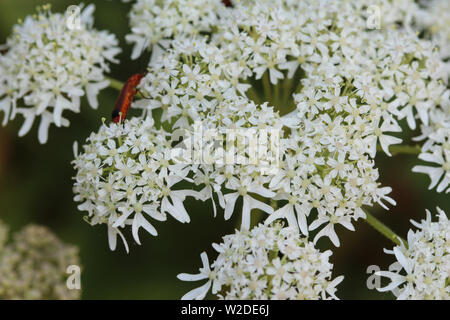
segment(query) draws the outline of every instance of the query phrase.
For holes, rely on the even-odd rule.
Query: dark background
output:
[[[106,227],[92,227],[82,220],[84,214],[78,211],[72,199],[72,179],[74,172],[70,163],[73,159],[72,145],[75,140],[81,144],[91,131],[98,130],[102,117],[109,119],[118,91],[108,88],[99,95],[100,106],[98,110],[92,110],[84,99],[80,114],[67,112],[63,115],[72,122],[69,128],[50,127],[48,144],[40,145],[37,139],[37,122],[25,138],[16,137],[22,121],[20,116],[0,129],[0,219],[9,224],[14,232],[30,222],[49,226],[62,240],[80,246],[82,266],[82,298],[87,299],[178,299],[186,292],[202,283],[188,283],[177,280],[176,275],[181,272],[196,273],[201,264],[200,253],[206,249],[213,259],[211,243],[220,241],[223,235],[231,233],[237,220],[224,221],[222,211],[215,220],[209,203],[197,203],[193,201],[187,206],[192,222],[184,226],[173,219],[163,222],[152,222],[160,233],[156,238],[141,231],[142,246],[134,245],[129,234],[130,254],[126,254],[120,242],[115,252],[108,250]],[[429,179],[424,175],[412,173],[411,169],[418,161],[415,156],[401,156],[390,158],[378,155],[377,160],[382,183],[393,188],[392,196],[398,204],[388,212],[378,207],[368,209],[404,238],[410,226],[409,219],[422,219],[425,215],[425,208],[433,209],[438,205],[447,212],[450,212],[449,196],[427,190]],[[352,232],[338,226],[338,233],[342,246],[335,249],[331,260],[335,265],[334,276],[344,275],[346,279],[340,284],[337,294],[341,299],[392,299],[393,295],[380,293],[366,288],[367,266],[377,264],[385,270],[394,258],[383,253],[382,248],[392,248],[392,243],[361,220],[355,224],[356,232]],[[127,14],[131,5],[116,0],[110,1],[85,1],[85,3],[96,3],[95,28],[108,30],[117,36],[123,51],[118,57],[122,63],[112,66],[111,77],[124,81],[133,73],[143,70],[146,63],[143,59],[130,61],[131,47],[124,41],[124,37],[129,31]],[[35,7],[50,2],[27,0],[0,0],[0,44],[5,42],[17,20],[35,12]],[[67,7],[78,2],[62,0],[50,1],[53,12],[64,12]],[[319,246],[323,249],[334,248],[328,239],[320,239]]]

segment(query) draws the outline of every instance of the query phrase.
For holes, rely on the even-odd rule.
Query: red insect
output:
[[[147,71],[142,73],[138,73],[133,75],[127,80],[122,88],[118,97],[116,101],[114,109],[112,113],[112,119],[114,123],[124,122],[128,111],[134,98],[138,91],[137,87],[141,81],[143,77],[147,74]]]
[[[232,7],[233,5],[231,0],[222,0],[223,4],[227,7]]]

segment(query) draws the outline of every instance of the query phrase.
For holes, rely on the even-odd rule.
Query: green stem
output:
[[[296,93],[299,93],[303,87],[303,85],[301,81],[299,79],[298,84],[294,91],[292,93],[291,91],[291,96]]]
[[[105,78],[109,81],[110,81],[110,87],[119,91],[121,91],[122,87],[123,87],[124,83],[120,81],[110,77],[106,76]]]
[[[379,220],[376,218],[371,214],[365,210],[364,211],[366,215],[366,219],[365,221],[375,229],[387,238],[393,242],[398,245],[401,245],[402,241],[406,246],[406,241],[404,240],[400,237],[388,227]]]
[[[263,77],[263,81],[264,93],[267,101],[270,103],[272,100],[271,85],[269,77],[269,70],[268,70],[264,73]]]
[[[247,90],[247,92],[246,93],[248,98],[249,98],[253,101],[258,104],[262,104],[264,102],[263,100],[258,94],[255,89],[253,85]]]
[[[281,104],[280,99],[280,92],[281,80],[280,82],[279,80],[277,84],[272,86],[273,91],[274,93],[274,97],[272,102],[275,107],[279,110],[283,109],[284,106]]]
[[[282,85],[283,83],[283,94],[284,92],[283,103],[284,105],[288,105],[290,97],[291,97],[291,92],[293,84],[294,83],[293,78],[290,79],[286,76],[283,80]]]
[[[420,146],[398,145],[391,145],[389,148],[390,152],[393,154],[406,154],[417,155],[421,153],[421,149]]]

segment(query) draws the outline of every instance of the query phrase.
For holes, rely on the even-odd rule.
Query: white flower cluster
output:
[[[126,40],[130,43],[134,43],[134,48],[132,54],[132,59],[138,58],[147,47],[158,51],[156,43],[164,47],[169,43],[168,40],[178,35],[185,36],[197,35],[203,33],[209,33],[218,23],[220,11],[224,10],[220,0],[138,0],[133,5],[129,14],[131,33],[126,36]]]
[[[389,136],[375,135],[369,126],[361,130],[361,125],[369,112],[369,106],[358,109],[353,99],[348,100],[341,98],[342,104],[341,115],[334,116],[322,115],[311,120],[306,117],[301,120],[297,118],[300,125],[299,129],[295,129],[289,139],[288,152],[284,154],[281,170],[273,178],[270,182],[270,190],[276,190],[278,199],[285,200],[285,204],[267,219],[265,223],[270,223],[275,219],[286,218],[291,226],[298,226],[304,235],[308,235],[308,230],[314,230],[322,226],[321,230],[315,235],[314,242],[323,236],[328,236],[335,246],[339,246],[340,242],[334,227],[339,224],[350,230],[354,230],[352,221],[366,216],[361,206],[371,206],[375,203],[379,203],[383,208],[388,209],[381,200],[394,204],[394,200],[387,196],[391,191],[391,187],[380,187],[378,181],[379,175],[374,162],[367,153],[367,148],[372,145],[376,147],[377,137],[381,140],[382,146],[387,139],[394,139]],[[318,212],[315,220],[308,222],[308,218],[313,210]],[[311,110],[312,105],[306,102],[306,109]],[[329,102],[320,102],[324,106]]]
[[[403,244],[395,247],[391,250],[385,250],[386,253],[395,255],[397,261],[389,267],[389,271],[381,271],[376,273],[391,280],[390,284],[384,288],[380,288],[379,291],[392,291],[397,297],[397,299],[407,299],[418,300],[429,299],[450,300],[450,224],[445,212],[437,208],[439,220],[436,222],[432,222],[431,213],[427,210],[427,217],[419,223],[412,221],[413,225],[420,229],[416,231],[409,230],[407,245]]]
[[[198,274],[179,274],[178,279],[185,281],[196,281],[209,279],[204,285],[185,294],[182,299],[203,299],[212,287],[212,294],[221,299],[273,299],[282,300],[291,299],[302,300],[335,299],[336,286],[343,280],[343,275],[332,279],[332,264],[328,261],[332,251],[319,252],[306,238],[299,238],[299,234],[292,228],[283,228],[281,224],[270,226],[261,224],[248,231],[237,231],[233,234],[224,236],[222,244],[213,244],[214,249],[218,252],[218,258],[210,265],[205,251],[201,255],[203,266]]]
[[[439,192],[445,191],[446,193],[450,192],[450,187],[446,188],[450,185],[450,110],[447,115],[447,119],[443,117],[436,120],[434,128],[424,127],[421,130],[426,133],[416,139],[419,140],[426,137],[426,141],[423,145],[419,159],[431,163],[431,165],[418,165],[413,168],[413,172],[418,172],[427,174],[431,180],[429,187],[431,189],[437,186],[436,191]],[[447,121],[446,126],[439,126],[443,121]],[[436,115],[442,115],[442,112],[437,112]]]
[[[450,108],[449,69],[446,61],[447,13],[439,13],[443,21],[435,22],[429,18],[448,4],[435,0],[424,9],[412,0],[344,1],[314,0],[240,0],[228,9],[218,0],[136,0],[130,12],[131,33],[126,40],[135,44],[131,58],[139,57],[144,49],[151,49],[152,53],[147,72],[137,88],[144,98],[133,103],[133,108],[142,109],[142,118],[134,118],[121,124],[104,125],[87,139],[82,153],[75,155],[75,199],[91,224],[107,224],[111,250],[115,248],[117,235],[127,244],[122,232],[129,224],[135,242],[140,243],[138,233],[140,226],[153,235],[158,235],[149,218],[165,222],[168,214],[184,224],[190,220],[184,205],[186,197],[212,202],[215,217],[219,206],[223,209],[225,219],[229,219],[242,201],[241,231],[225,236],[222,244],[212,246],[220,253],[211,266],[205,253],[201,254],[203,265],[198,275],[179,274],[179,278],[188,281],[208,279],[206,284],[187,293],[185,299],[203,299],[212,287],[212,294],[224,299],[319,299],[336,298],[335,291],[342,278],[331,279],[330,251],[320,253],[313,245],[322,237],[328,237],[336,247],[340,245],[336,224],[354,231],[353,221],[366,217],[363,207],[378,204],[387,210],[386,202],[395,205],[389,194],[392,188],[381,186],[374,157],[381,151],[390,156],[400,142],[403,128],[421,129],[417,141],[425,140],[419,159],[433,164],[415,166],[413,171],[428,174],[437,192],[450,191]],[[408,233],[409,247],[399,246],[392,251],[399,261],[394,272],[380,272],[394,281],[385,290],[391,290],[406,282],[399,297],[448,298],[448,220],[440,210],[440,223],[431,223],[430,217],[419,225],[421,231]],[[263,223],[252,229],[251,214],[255,209],[267,214]],[[311,231],[315,232],[313,243],[299,234],[308,237]],[[277,220],[285,220],[290,227],[285,228]],[[402,266],[409,275],[399,275]]]
[[[368,27],[371,27],[371,23],[378,22],[375,20],[380,19],[380,28],[396,28],[398,27],[409,28],[415,20],[418,9],[419,11],[419,6],[415,0],[379,0],[367,2],[363,0],[356,1],[362,10],[361,14],[368,20]]]
[[[182,203],[187,196],[198,196],[193,190],[175,190],[179,182],[187,178],[190,168],[185,169],[186,164],[175,164],[170,154],[171,147],[170,136],[162,130],[155,129],[153,120],[149,118],[144,121],[137,118],[133,118],[123,124],[102,125],[98,133],[92,133],[83,147],[84,151],[78,155],[77,144],[74,145],[75,159],[73,163],[76,173],[74,187],[75,201],[80,203],[79,210],[88,212],[86,219],[91,225],[106,224],[108,228],[108,239],[111,250],[115,249],[118,234],[122,239],[128,252],[128,245],[120,229],[131,224],[133,237],[137,243],[140,243],[138,232],[141,227],[156,237],[157,231],[147,219],[151,218],[160,221],[165,221],[167,212],[182,223],[191,221]]]
[[[431,37],[435,45],[439,47],[442,58],[446,59],[450,58],[450,3],[446,0],[430,0],[419,2],[425,7],[415,12],[415,17],[420,28],[424,30],[427,36]]]
[[[146,98],[133,103],[133,107],[143,109],[143,116],[158,117],[170,133],[171,148],[183,137],[177,146],[196,145],[194,124],[200,123],[204,131],[214,130],[219,134],[200,147],[220,152],[206,155],[207,163],[195,160],[176,162],[183,170],[181,179],[192,182],[199,190],[190,194],[204,201],[212,200],[216,213],[216,201],[225,210],[225,219],[231,216],[240,197],[243,201],[242,228],[249,229],[251,210],[260,210],[269,214],[268,224],[277,219],[285,219],[305,235],[317,229],[314,241],[325,235],[336,245],[340,244],[334,225],[339,224],[353,231],[353,220],[366,217],[362,207],[377,203],[387,209],[383,202],[396,203],[388,195],[392,188],[381,186],[374,158],[380,149],[390,156],[390,147],[403,141],[397,136],[402,130],[399,122],[404,120],[411,129],[422,128],[423,137],[434,141],[425,143],[423,151],[433,156],[420,156],[441,165],[433,173],[432,182],[436,186],[440,177],[444,177],[436,190],[441,191],[448,185],[447,131],[434,132],[437,123],[446,128],[450,92],[447,88],[447,73],[438,52],[434,51],[430,41],[420,39],[409,25],[416,7],[412,1],[405,0],[399,3],[386,0],[374,3],[380,7],[381,29],[368,24],[370,9],[366,1],[304,1],[278,0],[274,1],[239,1],[225,16],[217,15],[208,38],[196,33],[169,33],[170,45],[150,62],[147,74],[138,87]],[[225,147],[216,141],[226,141],[225,132],[230,129],[257,132],[267,129],[280,130],[278,147],[269,150],[269,158],[273,159],[276,153],[280,154],[277,172],[263,175],[259,163],[248,165],[220,162],[231,145],[239,149],[237,142]],[[89,182],[90,212],[94,211],[98,197],[98,184]],[[89,157],[76,168],[82,172],[89,164]],[[272,200],[279,201],[277,210],[267,204]],[[184,217],[185,210],[181,200],[180,211]],[[104,158],[100,158],[98,167],[103,167]],[[427,172],[421,166],[414,171]],[[144,5],[144,1],[138,1],[135,6]],[[163,154],[165,146],[159,145]],[[140,185],[130,185],[133,190]],[[75,192],[84,193],[84,188]]]
[[[16,114],[21,114],[25,119],[18,136],[22,136],[29,132],[36,118],[40,118],[38,136],[40,143],[46,143],[48,136],[49,125],[54,124],[58,127],[69,125],[69,121],[63,117],[63,110],[80,111],[80,98],[86,94],[89,103],[94,110],[98,106],[97,97],[100,90],[108,86],[109,82],[105,80],[104,73],[109,71],[108,62],[119,62],[113,58],[121,50],[117,47],[118,42],[115,36],[105,31],[98,31],[92,28],[94,6],[90,5],[81,12],[81,23],[80,28],[69,29],[66,24],[66,17],[62,14],[50,12],[49,6],[42,7],[37,14],[28,17],[21,23],[15,26],[13,34],[8,39],[6,45],[8,51],[0,56],[0,111],[4,112],[3,125],[15,118]]]
[[[444,88],[446,83],[448,89],[448,80],[450,77],[450,63],[447,61],[450,56],[450,3],[447,1],[434,0],[426,3],[422,3],[425,7],[416,11],[415,18],[417,22],[416,28],[426,37],[431,39],[432,43],[440,49],[435,54],[440,56],[443,61],[446,61],[446,72],[443,72],[443,79],[442,83],[430,85],[427,88],[430,93],[434,95],[434,100],[439,107],[429,109],[429,122],[420,125],[421,135],[413,139],[419,141],[426,140],[424,141],[419,159],[430,163],[426,165],[416,165],[412,171],[427,174],[431,180],[429,188],[431,189],[435,187],[437,192],[450,192],[449,183],[450,185],[450,91]],[[439,65],[436,63],[435,68]]]
[[[416,128],[416,121],[423,126],[430,126],[435,118],[448,124],[450,99],[446,83],[448,75],[444,64],[430,42],[420,39],[408,26],[408,21],[414,12],[414,4],[405,12],[402,6],[393,5],[388,1],[383,1],[379,4],[385,21],[381,30],[368,28],[367,1],[342,2],[308,1],[292,3],[288,1],[272,1],[269,6],[264,1],[254,4],[243,0],[236,7],[236,24],[223,27],[223,33],[216,36],[221,46],[235,55],[234,60],[239,68],[240,77],[257,85],[256,80],[263,78],[266,99],[272,100],[277,110],[286,111],[290,106],[288,101],[279,99],[279,89],[287,96],[286,88],[293,90],[296,109],[284,119],[288,126],[300,128],[291,135],[297,152],[303,153],[302,146],[311,147],[310,153],[302,157],[316,163],[311,176],[296,174],[298,181],[307,185],[314,181],[328,181],[323,198],[315,196],[306,199],[306,207],[297,209],[301,216],[308,215],[312,202],[318,210],[320,217],[310,225],[310,230],[327,221],[336,223],[336,217],[351,229],[349,218],[365,217],[359,208],[361,204],[369,205],[382,199],[391,190],[387,188],[376,189],[377,172],[368,156],[375,157],[378,145],[389,155],[389,146],[402,142],[399,138],[391,136],[388,132],[400,132],[399,120],[405,119],[411,129]],[[441,168],[432,168],[434,175],[445,176],[438,188],[441,192],[448,184],[447,144],[443,143],[443,148],[433,147],[434,162],[440,164]],[[326,234],[338,245],[338,240],[332,228],[333,223],[329,223],[316,237]],[[280,218],[290,215],[294,225],[294,206],[286,206],[286,212],[279,211]],[[434,136],[435,141],[447,140],[448,131],[442,131]],[[312,192],[303,187],[298,198],[303,199]],[[306,218],[299,219],[300,228],[306,232]],[[397,30],[391,27],[401,20],[405,27]],[[304,76],[297,85],[297,74],[303,72]],[[354,183],[349,183],[349,172]],[[300,141],[306,136],[308,141]]]
[[[397,30],[375,29],[367,29],[367,16],[359,14],[365,11],[366,1],[343,2],[313,1],[303,1],[291,6],[291,1],[277,0],[269,5],[263,1],[256,4],[247,6],[245,1],[235,7],[236,23],[231,26],[225,25],[222,32],[215,36],[225,50],[234,55],[234,61],[242,68],[239,73],[242,79],[253,78],[260,79],[268,69],[270,81],[274,86],[278,81],[292,78],[300,69],[305,73],[300,92],[319,86],[325,83],[331,87],[339,87],[348,89],[335,92],[337,96],[352,93],[358,100],[358,105],[366,103],[373,105],[399,119],[406,118],[411,130],[416,128],[416,119],[428,126],[430,110],[449,103],[441,98],[446,89],[447,74],[438,53],[434,52],[431,42],[419,39],[416,34],[407,28]],[[287,106],[278,105],[281,110]],[[320,101],[321,94],[316,99]]]
[[[305,234],[321,227],[314,240],[326,235],[337,247],[340,243],[334,227],[337,223],[353,231],[352,221],[365,216],[362,206],[383,205],[382,200],[396,204],[388,195],[390,187],[380,187],[374,160],[378,146],[390,156],[389,147],[402,141],[391,134],[402,131],[397,121],[406,118],[410,128],[415,128],[417,120],[429,126],[431,110],[442,110],[446,107],[445,96],[449,92],[443,82],[441,61],[428,42],[418,39],[416,33],[406,30],[367,30],[364,1],[331,3],[322,1],[295,2],[278,0],[273,2],[239,2],[226,18],[215,21],[219,28],[210,38],[171,35],[173,39],[169,49],[151,61],[147,75],[138,87],[147,98],[133,104],[150,116],[154,109],[162,109],[160,120],[175,130],[185,130],[193,137],[192,123],[200,122],[205,131],[216,129],[223,142],[226,129],[245,129],[249,130],[276,129],[282,132],[277,148],[281,156],[277,174],[261,175],[259,165],[229,165],[209,155],[208,164],[185,162],[183,180],[191,171],[194,184],[202,188],[198,196],[203,200],[212,199],[216,211],[215,196],[229,219],[239,197],[243,197],[242,226],[248,229],[250,225],[250,212],[255,208],[270,214],[267,224],[282,217]],[[388,22],[389,27],[408,15],[399,6]],[[281,206],[276,212],[266,203],[272,199],[280,200]],[[308,222],[311,211],[318,211],[317,219]],[[258,85],[265,92],[263,97],[257,91]],[[283,117],[277,114],[291,112]],[[246,95],[256,101],[249,102]],[[275,106],[268,108],[267,101]]]
[[[223,209],[225,219],[229,219],[235,211],[237,199],[242,197],[242,229],[249,229],[251,222],[251,211],[257,209],[269,214],[273,213],[273,208],[267,204],[277,194],[269,188],[274,172],[278,172],[280,164],[280,158],[284,151],[284,140],[282,136],[282,125],[279,115],[270,107],[265,104],[259,106],[245,98],[237,98],[233,100],[225,100],[218,104],[215,109],[203,117],[200,123],[200,127],[191,134],[182,143],[195,147],[192,149],[201,151],[200,158],[194,158],[192,164],[192,169],[194,184],[201,187],[199,194],[202,201],[211,200],[216,215],[216,198]]]
[[[299,225],[304,234],[308,234],[307,216],[313,208],[318,210],[319,218],[311,224],[311,230],[328,222],[316,239],[324,235],[330,237],[335,245],[340,245],[333,226],[338,223],[352,230],[351,220],[366,216],[360,207],[384,200],[395,203],[386,196],[390,188],[378,188],[378,173],[369,157],[375,157],[378,142],[384,151],[389,154],[389,145],[401,142],[401,140],[385,133],[401,131],[395,116],[396,108],[385,104],[378,106],[383,95],[376,85],[365,85],[374,81],[369,71],[366,80],[360,76],[367,67],[354,59],[362,57],[349,42],[342,49],[343,39],[348,36],[360,37],[358,27],[349,28],[349,33],[331,34],[326,27],[332,23],[331,17],[340,8],[328,9],[330,17],[321,28],[314,18],[300,22],[288,7],[278,1],[269,6],[263,2],[249,7],[238,6],[235,13],[237,23],[230,28],[223,24],[224,33],[213,36],[215,40],[211,44],[202,39],[174,39],[171,50],[151,63],[148,75],[142,82],[140,88],[151,99],[138,102],[134,105],[147,111],[162,108],[162,121],[168,121],[173,124],[173,128],[185,128],[195,121],[202,121],[227,114],[226,109],[217,108],[223,101],[234,100],[247,93],[252,99],[258,96],[247,82],[251,78],[260,79],[265,73],[268,77],[265,82],[275,94],[282,89],[291,88],[280,93],[289,99],[291,92],[298,92],[293,100],[296,110],[281,121],[292,130],[288,146],[279,145],[282,162],[279,173],[276,177],[245,181],[244,186],[264,186],[259,195],[287,200],[290,204],[278,211],[272,218],[287,218],[291,225]],[[234,208],[237,194],[225,195],[225,216],[231,215],[230,208]],[[274,110],[286,111],[286,100],[268,98],[266,93],[266,98],[275,104]],[[391,65],[387,57],[383,66],[371,63],[372,73],[379,73],[381,69]],[[266,126],[267,115],[261,124],[253,120],[250,127]],[[307,74],[302,80],[293,78],[299,71]],[[244,226],[249,226],[248,212],[243,218]],[[312,37],[320,38],[323,43],[309,42]],[[376,42],[368,51],[376,51],[380,42]],[[278,10],[278,14],[287,14],[284,20],[273,13]],[[214,176],[215,170],[208,170],[207,176]],[[324,12],[315,6],[318,17]],[[252,206],[246,205],[243,212],[251,210]],[[298,211],[298,223],[296,222],[294,208]],[[252,176],[251,169],[247,169],[247,176]],[[276,85],[281,78],[285,83]],[[262,210],[271,213],[268,207]],[[250,191],[242,187],[241,192]],[[235,124],[230,120],[228,127]],[[220,190],[216,184],[215,190]]]
[[[33,225],[28,225],[19,232],[14,235],[14,239],[3,248],[0,247],[0,299],[29,299],[33,300],[38,299],[80,299],[80,290],[71,290],[67,287],[66,282],[68,275],[65,270],[71,265],[80,265],[77,247],[63,243],[49,230],[45,227]]]
[[[161,121],[171,122],[174,118],[173,128],[189,128],[192,121],[202,120],[201,114],[213,111],[224,99],[235,100],[238,95],[243,96],[250,85],[239,83],[238,73],[233,71],[226,62],[225,52],[213,44],[208,44],[204,38],[188,38],[180,37],[173,40],[171,49],[150,62],[147,76],[142,79],[139,89],[148,99],[143,99],[136,102],[133,107],[144,109],[144,113],[158,108],[162,110]]]

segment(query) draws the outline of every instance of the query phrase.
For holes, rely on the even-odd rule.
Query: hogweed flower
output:
[[[138,232],[141,227],[156,237],[157,233],[155,228],[147,219],[151,218],[158,221],[165,221],[168,213],[181,223],[189,222],[190,218],[184,207],[183,202],[187,196],[198,196],[194,190],[180,190],[177,185],[181,181],[186,179],[189,171],[185,164],[174,163],[170,151],[171,143],[169,134],[154,127],[154,122],[150,117],[145,120],[133,118],[122,123],[103,124],[97,133],[92,133],[83,146],[83,152],[78,153],[77,144],[74,145],[75,160],[72,162],[76,171],[74,187],[75,201],[80,202],[78,206],[79,210],[88,212],[86,219],[91,225],[106,224],[108,228],[108,239],[111,250],[115,249],[118,234],[122,239],[128,252],[127,242],[121,230],[130,224],[134,240],[140,245]]]
[[[170,44],[169,40],[178,35],[187,37],[203,33],[207,33],[212,31],[218,23],[219,15],[224,8],[220,0],[138,0],[133,5],[129,14],[131,33],[126,36],[127,42],[135,44],[130,58],[135,59],[139,57],[145,49],[149,48],[157,52],[161,49],[159,46],[166,47]]]
[[[251,230],[237,231],[233,234],[224,236],[222,244],[213,244],[214,249],[219,253],[216,260],[210,265],[205,251],[201,255],[203,266],[198,274],[179,274],[178,278],[183,281],[197,281],[207,279],[205,284],[185,294],[182,299],[203,299],[211,289],[212,294],[220,299],[249,299],[253,300],[268,299],[284,300],[289,299],[306,300],[329,299],[336,299],[336,286],[343,280],[343,276],[332,278],[332,264],[328,261],[332,251],[319,252],[307,238],[300,238],[296,230],[292,228],[285,228],[280,224],[269,226],[261,224]]]
[[[420,29],[425,32],[426,35],[431,38],[434,43],[439,47],[439,51],[443,60],[450,58],[450,5],[448,1],[444,0],[433,0],[421,3],[424,7],[416,11],[414,15]]]
[[[445,213],[437,207],[438,215],[438,221],[433,223],[430,211],[426,211],[426,218],[419,223],[411,221],[418,231],[408,230],[407,246],[404,244],[394,247],[393,250],[385,250],[386,253],[395,255],[397,261],[388,269],[396,271],[380,271],[375,274],[391,279],[389,285],[378,290],[382,292],[387,291],[391,291],[397,295],[397,299],[410,299],[414,300],[421,299],[435,299],[450,300],[450,223]]]
[[[201,114],[211,112],[225,99],[232,100],[245,95],[245,91],[251,86],[239,82],[235,74],[232,74],[226,62],[227,58],[224,52],[217,45],[207,43],[204,38],[190,38],[178,37],[172,41],[172,49],[150,62],[147,75],[142,79],[139,88],[148,99],[143,99],[135,103],[134,107],[143,109],[144,115],[155,109],[162,109],[161,121],[171,123],[173,128],[187,128],[192,121],[201,120]]]
[[[166,122],[175,129],[191,130],[191,122],[223,121],[222,128],[243,128],[258,130],[275,125],[267,119],[278,119],[275,128],[292,130],[290,135],[284,137],[287,142],[279,147],[281,165],[275,177],[258,177],[258,167],[245,166],[246,180],[235,166],[228,168],[228,175],[238,179],[231,184],[219,185],[225,180],[209,185],[214,178],[208,180],[208,192],[217,194],[221,205],[225,210],[225,216],[230,217],[239,193],[256,192],[247,190],[247,186],[261,186],[259,196],[291,201],[292,213],[286,213],[287,207],[270,218],[286,218],[295,226],[295,206],[298,213],[299,225],[304,235],[309,234],[306,219],[312,209],[318,209],[321,219],[312,225],[313,230],[328,221],[327,229],[318,236],[326,235],[332,238],[334,244],[340,245],[333,226],[336,222],[352,230],[351,220],[365,216],[360,206],[371,205],[384,199],[391,203],[396,203],[387,196],[391,189],[378,187],[378,173],[371,158],[375,156],[378,144],[389,155],[389,146],[402,140],[389,134],[401,130],[388,106],[380,108],[375,101],[370,104],[360,102],[361,98],[349,92],[348,84],[340,77],[337,69],[327,71],[331,82],[324,82],[315,77],[304,79],[306,91],[294,95],[296,110],[285,116],[279,118],[280,105],[267,108],[267,104],[248,104],[243,96],[250,90],[250,85],[239,80],[240,68],[233,72],[233,55],[216,44],[211,44],[201,39],[175,39],[170,51],[151,62],[149,72],[139,87],[151,99],[138,101],[134,106],[144,109],[144,115],[159,107],[162,111],[161,121]],[[205,168],[199,165],[199,177],[223,176],[218,165]],[[249,211],[255,207],[246,205],[244,211],[243,227],[249,228]],[[345,182],[345,177],[348,172],[353,172],[351,184]],[[269,214],[273,211],[259,203],[258,207]],[[239,192],[229,194],[222,190],[230,187]],[[266,115],[259,115],[259,107]],[[246,118],[253,120],[246,124]],[[211,128],[218,128],[216,123]]]
[[[286,100],[293,93],[306,94],[311,87],[320,89],[317,95],[309,96],[320,100],[325,95],[321,91],[323,86],[336,87],[340,90],[330,92],[338,98],[347,95],[356,98],[359,104],[368,104],[377,109],[386,119],[386,114],[400,120],[406,118],[411,129],[415,129],[417,120],[427,125],[430,111],[436,108],[443,108],[441,99],[434,89],[444,89],[448,77],[445,66],[429,41],[419,39],[416,33],[408,28],[396,30],[367,30],[367,17],[361,14],[367,5],[365,1],[345,2],[311,1],[295,2],[281,0],[275,1],[254,3],[250,1],[241,1],[236,7],[234,24],[230,25],[226,19],[219,33],[214,35],[215,42],[232,58],[229,69],[234,68],[241,79],[255,84],[262,78],[266,98],[281,110],[288,111],[294,104]],[[283,90],[284,100],[280,100],[279,90]],[[386,8],[400,10],[399,6],[390,8],[387,4]],[[292,81],[301,81],[298,85]],[[399,11],[397,16],[404,16]]]
[[[60,240],[49,230],[43,226],[29,225],[14,235],[13,241],[5,246],[0,252],[0,299],[80,299],[80,290],[72,290],[68,288],[66,282],[68,275],[66,271],[69,266],[74,265],[79,266],[78,248],[64,243]]]
[[[142,137],[150,136],[154,148],[162,154],[156,159],[143,158],[143,163],[151,163],[161,179],[161,163],[177,166],[175,171],[164,171],[192,184],[196,191],[177,190],[184,196],[170,197],[169,204],[177,204],[182,216],[163,208],[163,203],[139,190],[140,186],[155,179],[142,176],[142,169],[133,169],[138,157],[126,151],[114,157],[98,153],[101,148],[124,148],[118,137],[124,133],[112,137],[114,144],[105,138],[88,141],[85,152],[76,158],[76,200],[82,202],[80,209],[88,211],[91,223],[108,223],[111,247],[115,247],[116,236],[126,224],[132,224],[134,239],[139,242],[137,231],[143,222],[135,209],[122,209],[142,198],[146,205],[152,204],[158,213],[170,213],[183,223],[188,221],[183,202],[187,195],[212,202],[215,216],[218,202],[227,220],[234,213],[238,199],[243,199],[241,230],[250,229],[252,209],[268,213],[265,225],[281,218],[305,236],[315,230],[314,243],[324,235],[339,247],[337,224],[353,231],[353,221],[366,217],[363,207],[378,204],[387,210],[386,202],[395,206],[395,201],[388,196],[392,189],[381,185],[375,158],[380,149],[389,156],[394,145],[401,143],[402,120],[411,128],[421,127],[422,135],[417,139],[427,139],[422,149],[421,159],[439,164],[443,168],[427,169],[418,166],[414,170],[432,174],[432,183],[440,192],[448,186],[446,154],[450,91],[447,86],[448,70],[432,42],[421,38],[411,27],[416,7],[412,0],[393,1],[379,0],[380,29],[367,26],[370,13],[367,1],[324,1],[308,0],[242,1],[236,3],[225,16],[212,12],[203,19],[185,19],[187,13],[195,17],[201,10],[195,1],[168,1],[163,4],[156,1],[137,1],[130,15],[131,23],[134,27],[128,40],[135,42],[133,57],[137,57],[148,44],[156,54],[150,60],[148,72],[138,87],[147,99],[136,101],[132,107],[142,109],[142,117],[155,118],[167,129],[156,140],[153,133],[142,132]],[[253,163],[228,163],[221,161],[228,148],[235,147],[248,157],[249,149],[243,144],[228,141],[225,136],[228,130],[261,132],[268,129],[279,131],[279,144],[268,153],[280,154],[277,169],[269,174],[262,173],[262,158]],[[200,146],[204,162],[177,158],[171,151],[183,151],[183,147],[196,145],[195,136],[198,123],[208,135],[215,131],[214,140],[202,138]],[[140,130],[136,119],[125,124],[125,130]],[[173,18],[171,14],[180,11],[180,4],[193,4]],[[118,174],[124,168],[131,171],[128,180]],[[101,186],[107,182],[115,186],[105,189]],[[273,199],[278,203],[276,209],[269,205]],[[113,163],[117,157],[126,165]],[[155,234],[154,228],[147,225],[148,232]],[[167,7],[166,14],[160,10]]]
[[[297,118],[301,128],[294,129],[289,139],[289,143],[283,156],[282,169],[270,182],[270,189],[277,192],[277,199],[285,201],[279,203],[279,209],[267,218],[266,223],[270,223],[276,219],[287,219],[290,226],[299,228],[305,236],[310,231],[320,228],[313,241],[316,241],[323,236],[328,237],[335,246],[339,246],[340,242],[334,227],[339,224],[350,230],[355,230],[351,221],[366,217],[362,207],[371,206],[377,203],[384,208],[388,209],[383,200],[395,206],[395,201],[388,196],[391,191],[391,187],[381,187],[378,181],[379,175],[374,162],[367,154],[367,141],[362,137],[353,121],[347,122],[341,115],[333,119],[326,117],[319,117],[313,121]],[[313,221],[309,216],[313,210],[319,213]]]
[[[450,185],[450,126],[446,127],[442,127],[431,133],[422,147],[422,151],[418,158],[429,163],[428,165],[418,165],[413,167],[412,171],[427,174],[431,180],[429,187],[429,189],[436,187],[436,192],[450,192],[450,188],[446,188]]]
[[[98,31],[93,28],[93,17],[94,5],[89,5],[81,13],[80,28],[68,29],[65,15],[51,12],[48,6],[44,6],[35,15],[26,17],[24,21],[14,27],[13,32],[6,42],[7,52],[0,56],[0,111],[4,112],[3,125],[14,118],[18,113],[24,117],[24,122],[19,132],[19,136],[23,136],[29,132],[36,118],[40,118],[38,136],[40,143],[45,143],[48,138],[49,125],[54,124],[58,127],[69,126],[69,121],[62,116],[65,109],[75,112],[80,112],[80,98],[85,95],[91,107],[96,109],[98,105],[97,96],[100,90],[108,86],[109,82],[105,78],[104,73],[109,71],[109,62],[119,62],[113,57],[121,50],[117,47],[118,42],[115,36],[105,31]]]

